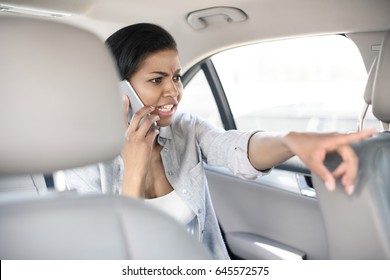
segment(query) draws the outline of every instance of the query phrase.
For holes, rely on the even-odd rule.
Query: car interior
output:
[[[209,253],[181,227],[169,217],[146,206],[141,201],[128,199],[119,196],[87,195],[82,196],[75,193],[48,193],[43,196],[38,185],[45,183],[43,174],[57,170],[107,160],[119,154],[123,143],[124,127],[122,122],[121,103],[117,73],[111,56],[106,48],[96,36],[89,32],[76,27],[42,20],[7,17],[0,19],[0,33],[6,45],[2,44],[0,59],[9,67],[1,69],[1,76],[6,76],[8,80],[2,82],[0,88],[1,96],[0,101],[2,140],[0,173],[6,175],[1,182],[0,220],[2,231],[0,239],[0,259],[211,259]],[[12,69],[23,69],[27,74],[24,83],[20,83],[20,72]],[[47,100],[54,106],[47,106]],[[22,175],[27,173],[43,175]],[[83,66],[76,67],[81,61]],[[107,137],[96,137],[101,134]],[[94,121],[100,125],[92,125]]]
[[[390,259],[390,206],[388,198],[390,194],[388,184],[390,156],[388,144],[389,140],[388,125],[390,120],[389,109],[390,101],[388,93],[389,84],[388,80],[390,68],[390,31],[385,37],[375,70],[373,83],[367,82],[371,92],[371,99],[364,98],[371,101],[373,113],[383,124],[384,128],[383,132],[378,133],[372,138],[355,143],[354,147],[361,162],[356,186],[358,195],[351,199],[341,191],[342,187],[337,188],[335,193],[326,192],[323,183],[318,177],[314,175],[314,182],[319,203],[326,227],[330,257],[334,259],[349,259],[359,256],[364,259]],[[340,160],[337,154],[331,156],[325,161],[330,170],[334,170]]]
[[[0,259],[211,259],[209,252],[170,217],[137,200],[111,195],[87,195],[67,190],[62,175],[63,170],[109,160],[120,154],[124,132],[118,76],[112,59],[103,41],[115,31],[127,25],[140,22],[156,23],[167,29],[177,41],[182,67],[185,91],[180,110],[196,114],[225,129],[288,131],[350,132],[375,127],[378,131],[372,138],[354,143],[353,147],[359,158],[359,172],[353,195],[347,196],[338,180],[335,192],[328,192],[323,183],[296,156],[274,168],[266,175],[252,181],[236,177],[225,167],[205,165],[211,197],[230,256],[234,260],[294,260],[390,259],[390,143],[389,138],[390,108],[389,82],[390,64],[390,0],[291,0],[228,0],[152,1],[108,0],[68,1],[58,0],[0,0],[0,228]],[[329,154],[324,162],[332,171],[340,160],[338,154]],[[322,56],[325,61],[340,64],[340,68],[315,64]],[[346,57],[350,54],[357,62],[352,65]],[[319,40],[319,45],[313,45],[305,39]],[[299,39],[303,42],[296,48],[291,48]],[[351,47],[342,53],[344,42]],[[337,79],[325,85],[333,76]]]

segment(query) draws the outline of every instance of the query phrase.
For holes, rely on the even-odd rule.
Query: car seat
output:
[[[0,195],[5,194],[18,192],[19,193],[26,193],[39,195],[47,192],[47,187],[44,176],[43,174],[28,174],[26,175],[6,175],[0,176]]]
[[[388,127],[390,117],[390,31],[385,35],[379,55],[376,68],[371,97],[373,114],[384,124],[384,131],[376,134],[371,138],[357,142],[352,145],[359,158],[359,170],[357,179],[355,183],[355,191],[351,196],[347,196],[338,179],[336,191],[332,192],[327,191],[321,179],[314,175],[313,180],[317,195],[318,202],[324,219],[328,240],[330,259],[390,259],[390,135]],[[330,170],[335,169],[341,158],[336,154],[331,154],[326,158],[325,163]]]
[[[358,124],[358,131],[362,131],[364,127],[364,121],[368,110],[370,105],[372,104],[372,92],[375,75],[376,71],[377,63],[377,57],[375,57],[372,63],[368,73],[368,77],[363,97],[364,102],[364,106],[362,111],[359,117]]]
[[[52,20],[11,16],[0,17],[0,80],[0,129],[1,133],[0,152],[0,177],[16,178],[28,174],[48,174],[58,170],[73,168],[111,159],[119,155],[123,143],[124,129],[121,97],[119,91],[119,80],[113,60],[107,48],[100,39],[88,31]],[[144,204],[143,201],[119,196],[98,194],[85,196],[74,192],[51,192],[41,196],[31,196],[26,193],[11,192],[6,195],[0,193],[0,259],[105,259],[211,259],[211,254],[180,225],[170,217]],[[19,187],[19,182],[3,182],[13,189]]]

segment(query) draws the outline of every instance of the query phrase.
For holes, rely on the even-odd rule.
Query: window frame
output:
[[[225,130],[229,130],[236,129],[236,126],[232,112],[228,101],[222,84],[220,80],[217,72],[212,62],[210,56],[192,67],[183,75],[182,80],[184,89],[194,76],[200,72],[198,71],[203,71],[215,101],[220,115],[221,121]]]

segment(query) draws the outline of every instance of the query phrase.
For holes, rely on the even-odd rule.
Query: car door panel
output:
[[[274,169],[268,174],[254,181],[247,181],[236,177],[224,168],[207,166],[206,171],[213,203],[227,242],[232,253],[239,258],[250,259],[275,259],[297,257],[309,259],[324,259],[328,258],[326,233],[322,216],[315,198],[303,194],[299,185],[299,179],[301,174],[284,170]],[[277,249],[286,251],[285,254],[274,254]]]

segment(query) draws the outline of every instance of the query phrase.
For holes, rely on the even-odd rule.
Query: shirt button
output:
[[[168,171],[167,173],[170,177],[171,176],[174,174],[172,171]]]
[[[202,209],[198,209],[198,214],[201,214],[202,213]]]
[[[187,194],[187,190],[185,189],[183,189],[182,192],[183,194]]]
[[[163,150],[165,153],[168,152],[168,148],[164,148]]]

